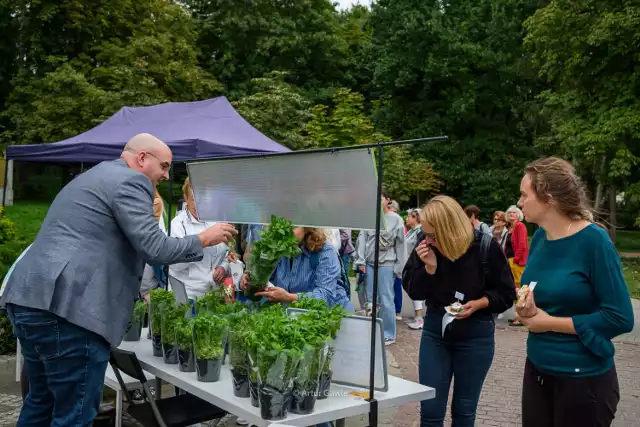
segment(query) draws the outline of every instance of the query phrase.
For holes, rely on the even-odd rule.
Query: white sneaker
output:
[[[237,418],[236,420],[236,424],[238,425],[245,426],[249,424],[249,421],[241,418]]]
[[[390,346],[388,345],[395,344],[396,342],[396,340],[389,339],[385,339],[385,346]]]
[[[424,322],[422,318],[415,318],[413,323],[408,324],[408,327],[411,329],[418,330],[423,328],[423,322]]]
[[[403,320],[402,319],[402,316],[398,314],[396,316],[396,320],[399,321]]]
[[[504,314],[503,313],[499,313],[501,314],[498,314],[497,319],[500,320],[504,318]]]

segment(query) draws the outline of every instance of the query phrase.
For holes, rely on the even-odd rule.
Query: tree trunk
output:
[[[611,225],[610,235],[613,242],[615,243],[616,239],[616,204],[617,206],[616,199],[617,194],[615,185],[611,185],[609,189],[609,208],[610,212],[609,221]]]
[[[600,209],[602,204],[603,198],[603,193],[604,187],[603,182],[605,179],[606,157],[603,154],[601,161],[600,170],[597,176],[597,180],[598,184],[597,184],[595,200],[594,207],[596,214]]]

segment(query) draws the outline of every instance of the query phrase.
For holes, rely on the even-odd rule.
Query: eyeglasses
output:
[[[171,169],[171,163],[167,162],[164,162],[152,153],[147,151],[136,151],[130,148],[126,147],[125,150],[135,154],[142,153],[152,156],[160,162],[160,165],[163,170],[168,171]]]

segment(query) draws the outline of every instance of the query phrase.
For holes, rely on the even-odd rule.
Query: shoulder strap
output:
[[[489,262],[488,257],[491,241],[494,238],[488,234],[482,233],[481,238],[481,246],[480,248],[484,274],[485,278],[487,276],[489,268],[488,269]]]

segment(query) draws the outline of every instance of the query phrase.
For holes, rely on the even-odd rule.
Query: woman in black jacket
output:
[[[443,426],[451,380],[455,376],[452,404],[452,427],[473,426],[478,402],[485,377],[491,365],[494,353],[494,336],[495,326],[493,313],[500,313],[508,309],[516,298],[514,282],[508,262],[500,246],[488,235],[483,239],[482,233],[474,231],[461,206],[452,197],[438,196],[429,201],[421,212],[421,221],[424,237],[410,255],[403,273],[403,286],[412,300],[426,300],[427,312],[425,317],[419,356],[419,371],[420,383],[436,389],[436,398],[421,402],[421,426]],[[455,314],[445,316],[446,310]],[[445,324],[447,319],[453,319],[451,323]]]

